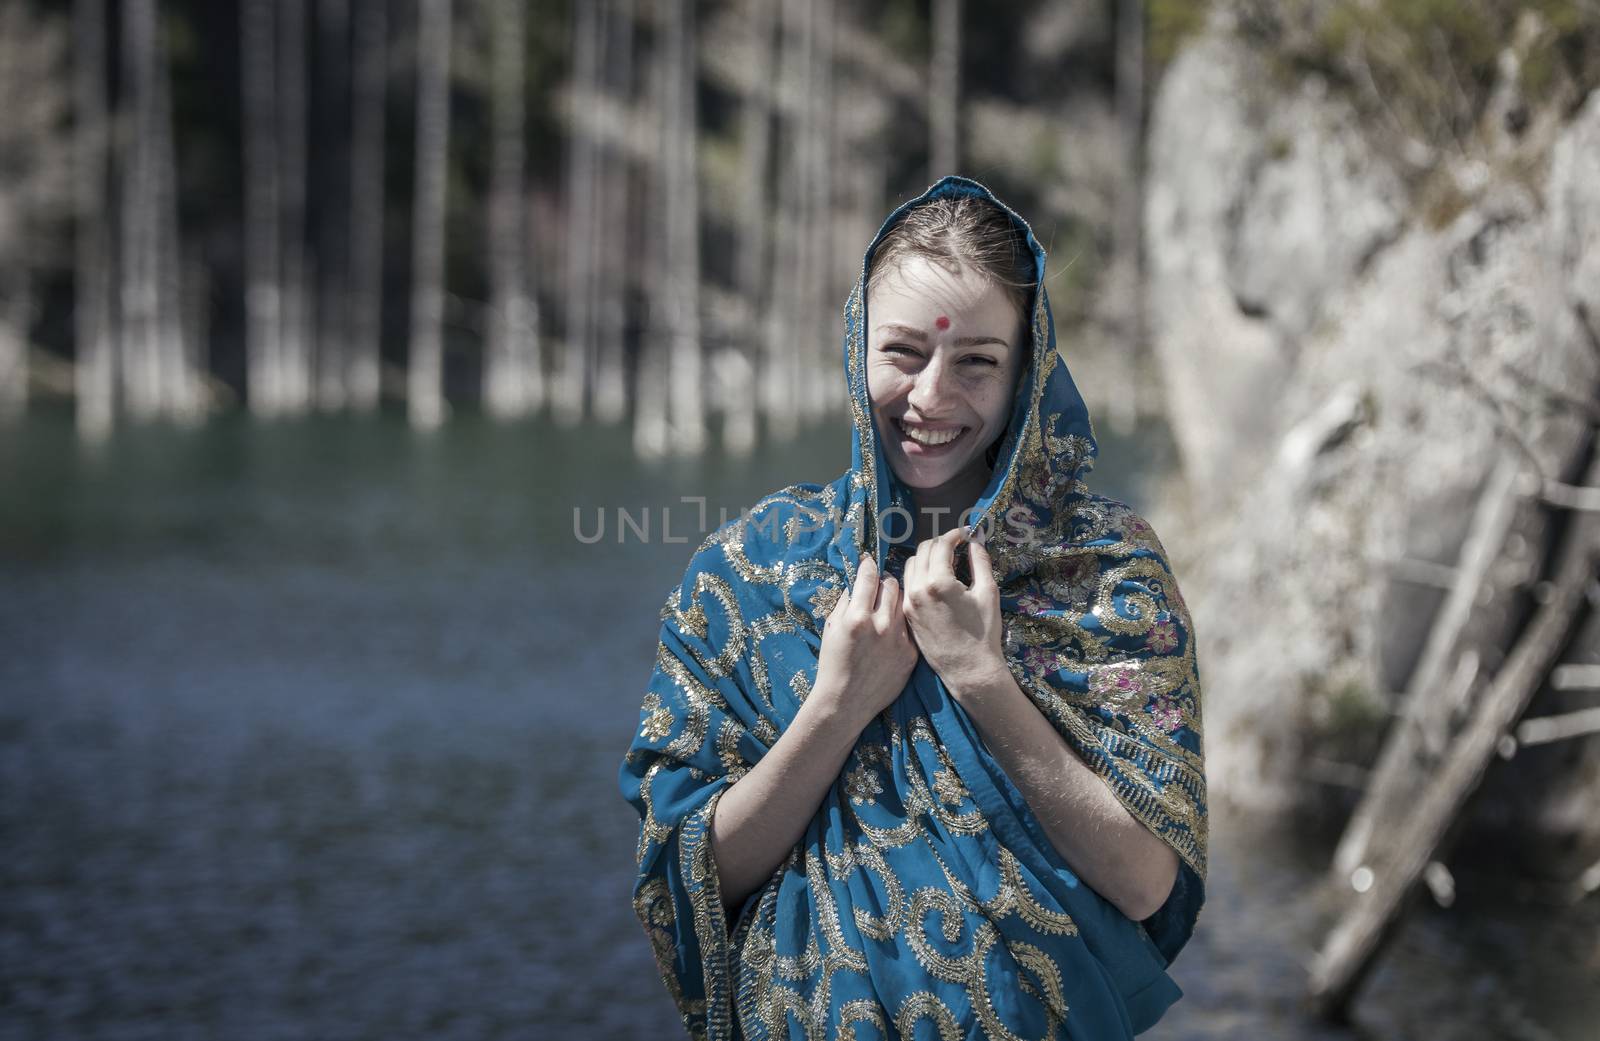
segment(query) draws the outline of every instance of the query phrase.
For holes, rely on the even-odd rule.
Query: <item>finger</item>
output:
[[[997,590],[992,570],[992,562],[986,547],[979,541],[975,539],[968,542],[970,567],[972,578],[972,590],[985,596],[990,596]]]
[[[875,608],[880,579],[879,570],[874,558],[870,556],[863,556],[858,570],[855,592],[855,597],[864,612],[869,613]]]
[[[931,541],[932,545],[929,550],[928,565],[928,574],[931,578],[954,574],[954,550],[957,543],[963,536],[964,529],[957,527]]]
[[[887,632],[894,622],[899,610],[900,588],[894,576],[886,576],[880,585],[879,602],[874,612],[875,619],[879,624],[880,631]]]
[[[840,587],[838,595],[826,616],[825,625],[836,617],[841,615],[843,611],[847,610],[850,599],[850,588],[847,584]]]

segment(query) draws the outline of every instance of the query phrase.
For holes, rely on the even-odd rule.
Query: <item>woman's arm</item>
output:
[[[1020,688],[1010,672],[1002,667],[991,675],[970,681],[965,689],[950,693],[967,709],[992,754],[1038,818],[1050,842],[1080,877],[1135,922],[1145,919],[1161,908],[1176,881],[1180,861],[1172,847],[1129,813],[1109,787],[1086,764]]]
[[[1178,862],[1175,850],[1126,810],[1109,787],[1094,773],[1018,686],[1005,663],[999,593],[986,549],[978,541],[967,541],[973,580],[970,587],[954,576],[953,561],[966,529],[960,528],[922,543],[905,569],[906,616],[919,646],[953,698],[969,712],[991,752],[1039,819],[1051,844],[1085,881],[1133,920],[1141,920],[1161,909],[1177,878]]]
[[[710,833],[723,901],[730,912],[739,907],[752,891],[767,879],[802,836],[830,786],[836,780],[864,724],[845,710],[842,698],[814,689],[791,723],[760,761],[725,792],[714,812]]]
[[[900,694],[917,662],[917,652],[903,616],[900,586],[892,576],[881,578],[874,559],[863,558],[853,588],[843,591],[825,621],[814,686],[793,720],[759,762],[724,793],[714,812],[709,833],[724,903],[729,910],[738,907],[771,873],[800,839],[865,726]]]

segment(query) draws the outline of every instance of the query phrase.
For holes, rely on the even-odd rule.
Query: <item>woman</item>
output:
[[[1197,668],[1191,620],[1153,530],[1125,505],[1091,493],[1083,482],[1097,450],[1084,404],[1055,348],[1042,249],[1025,222],[974,180],[949,175],[893,212],[873,240],[846,308],[843,359],[854,425],[851,469],[829,484],[785,487],[706,538],[664,606],[657,662],[620,779],[641,819],[635,906],[690,1035],[709,1038],[856,1037],[1127,1038],[1150,1027],[1182,993],[1164,970],[1191,936],[1205,894],[1206,813]]]

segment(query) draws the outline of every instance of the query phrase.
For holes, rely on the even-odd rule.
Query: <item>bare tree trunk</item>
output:
[[[305,50],[306,0],[277,0],[280,16],[279,77],[280,106],[279,154],[282,165],[282,205],[281,209],[283,320],[282,330],[287,380],[285,407],[293,413],[303,413],[309,407],[312,392],[313,326],[314,305],[308,281],[306,201],[307,191],[307,102]]]
[[[124,387],[132,414],[143,418],[165,413],[182,416],[191,410],[193,397],[180,324],[181,282],[176,206],[176,181],[167,62],[154,0],[129,0],[123,5],[124,89],[133,111],[131,132],[126,140],[127,170],[124,180],[122,295],[126,345]]]
[[[766,356],[760,341],[766,327],[759,321],[768,289],[768,181],[773,107],[769,71],[775,67],[774,31],[776,24],[777,0],[746,0],[746,24],[750,83],[743,101],[741,140],[739,232],[737,259],[740,321],[728,371],[722,373],[725,389],[723,444],[728,453],[741,457],[754,450],[757,435],[756,360]]]
[[[25,413],[29,380],[28,349],[29,315],[31,311],[31,274],[24,264],[10,264],[0,269],[0,421],[15,421]]]
[[[1141,250],[1143,198],[1142,163],[1144,100],[1144,13],[1142,0],[1118,0],[1116,30],[1117,39],[1115,100],[1124,173],[1116,185],[1113,259],[1108,297],[1114,312],[1110,321],[1114,336],[1108,350],[1114,379],[1123,392],[1108,395],[1103,410],[1112,428],[1126,434],[1136,425],[1137,358],[1143,343],[1143,296]]]
[[[106,74],[106,0],[74,0],[75,185],[76,209],[74,294],[76,423],[80,435],[87,440],[101,440],[108,436],[115,422],[115,375],[110,305],[111,247],[107,209],[109,121]]]
[[[623,420],[627,407],[625,344],[633,212],[628,151],[617,154],[613,147],[613,155],[601,155],[597,211],[600,223],[598,231],[599,267],[593,400],[595,418],[607,424]],[[634,87],[635,0],[607,0],[604,8],[607,14],[606,52],[602,63],[610,104],[622,111],[631,111]]]
[[[592,316],[595,240],[598,224],[595,211],[596,134],[591,122],[600,76],[598,55],[600,30],[597,6],[592,0],[576,0],[574,13],[573,78],[570,91],[569,142],[566,189],[567,211],[567,249],[565,335],[555,379],[553,407],[558,420],[566,425],[580,421],[586,413],[586,374],[595,336]]]
[[[153,260],[152,284],[155,288],[155,342],[163,412],[192,424],[201,418],[199,374],[194,365],[196,345],[189,343],[183,315],[185,263],[179,224],[176,146],[174,136],[170,73],[165,38],[152,8],[152,50],[155,62],[151,78],[152,131],[148,142],[153,220],[151,253]]]
[[[280,263],[277,89],[275,67],[275,0],[241,0],[241,58],[245,184],[245,301],[248,405],[254,414],[272,416],[281,411],[284,394],[282,285]],[[130,338],[124,321],[124,342]]]
[[[605,320],[602,308],[605,296],[607,245],[604,239],[610,219],[603,209],[606,200],[605,183],[608,166],[606,120],[602,110],[608,99],[608,71],[604,66],[605,51],[611,31],[612,5],[606,0],[594,0],[595,12],[594,44],[596,69],[592,93],[586,107],[595,114],[592,121],[596,131],[592,146],[591,222],[589,226],[590,276],[587,281],[588,299],[585,305],[588,329],[588,340],[584,356],[585,371],[584,383],[589,411],[593,413],[598,376],[601,330]]]
[[[356,0],[352,92],[350,176],[350,267],[348,381],[349,406],[365,413],[378,408],[381,387],[381,334],[384,242],[383,229],[385,163],[388,7],[389,0]]]
[[[661,153],[666,194],[658,211],[667,222],[668,296],[666,309],[672,342],[670,408],[673,452],[693,454],[703,451],[706,439],[699,315],[700,264],[699,255],[698,121],[695,95],[697,74],[694,7],[691,0],[669,0],[662,95],[671,107],[670,116],[661,122],[664,130]]]
[[[959,108],[961,40],[961,0],[933,0],[932,23],[932,49],[929,79],[930,89],[929,107],[930,125],[930,182],[948,174],[957,172],[960,161],[959,146]]]
[[[849,201],[848,215],[842,222],[847,232],[836,239],[834,269],[848,274],[852,283],[859,272],[862,257],[856,244],[872,235],[886,210],[889,125],[892,104],[875,72],[848,61],[838,70],[842,83],[835,93],[841,99],[836,111],[836,138],[842,151],[851,156],[851,162],[839,170],[847,185],[843,190]],[[839,42],[848,46],[848,41],[861,31],[845,19],[833,29]],[[830,363],[834,378],[838,378],[842,345],[836,337]]]
[[[493,30],[491,115],[492,123],[492,179],[489,202],[490,316],[481,394],[486,412],[497,417],[522,416],[538,406],[536,310],[529,291],[523,241],[524,161],[525,11],[522,0],[488,0],[487,9]]]
[[[187,415],[190,422],[202,420],[212,409],[213,399],[210,371],[210,310],[209,306],[211,279],[209,268],[194,251],[184,257],[182,294],[179,304],[179,321],[182,327],[185,367],[190,377],[191,410]]]
[[[795,356],[795,378],[790,390],[798,427],[808,426],[811,416],[811,392],[817,368],[811,334],[813,326],[812,301],[815,238],[812,232],[814,191],[816,172],[816,44],[818,13],[815,3],[807,3],[802,14],[803,24],[796,60],[799,88],[793,99],[794,110],[793,159],[795,170],[791,199],[794,226],[790,238],[793,254],[793,283],[789,295],[787,327],[790,331],[786,350]]]
[[[664,171],[659,155],[646,172],[651,199],[643,225],[643,282],[649,308],[640,344],[637,373],[634,385],[633,443],[636,454],[643,459],[655,459],[667,453],[670,447],[669,409],[670,333],[663,286],[667,279],[669,244],[664,211]],[[669,119],[672,106],[669,93],[660,88],[669,80],[664,43],[666,19],[658,18],[655,38],[646,69],[646,83],[654,88],[651,92],[651,125],[656,128],[654,144],[660,144],[660,129]]]
[[[804,327],[811,331],[807,337],[806,355],[810,360],[810,387],[806,404],[809,421],[823,416],[839,397],[837,384],[839,370],[829,345],[833,304],[830,297],[832,230],[832,98],[833,26],[835,15],[833,0],[815,0],[812,85],[808,95],[810,144],[806,151],[809,161],[806,233],[808,237],[807,264],[804,301],[807,313]]]
[[[810,5],[780,5],[783,16],[777,81],[780,115],[779,132],[787,147],[780,147],[772,263],[773,289],[767,305],[766,364],[760,378],[762,407],[773,436],[780,441],[794,437],[801,417],[795,388],[802,387],[807,366],[804,350],[795,349],[794,331],[800,324],[802,303],[799,293],[805,234],[801,209],[805,195],[805,99],[808,87],[810,40]]]
[[[319,30],[317,128],[319,146],[316,155],[318,192],[316,221],[317,277],[313,286],[317,307],[315,396],[319,410],[342,410],[348,398],[349,348],[349,207],[342,201],[349,198],[349,137],[350,0],[320,0],[317,12]]]
[[[417,95],[416,184],[413,225],[414,244],[412,305],[408,383],[408,413],[412,426],[422,429],[436,428],[446,417],[446,403],[442,393],[445,193],[449,136],[449,66],[452,18],[450,0],[421,0],[418,45],[419,78]]]
[[[153,138],[156,132],[156,21],[153,0],[127,0],[123,5],[123,92],[133,113],[125,139],[121,249],[122,261],[123,391],[131,416],[142,420],[157,415],[162,407],[162,381],[158,303],[159,223]]]

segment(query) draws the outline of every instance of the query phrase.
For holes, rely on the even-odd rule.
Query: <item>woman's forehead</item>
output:
[[[931,328],[942,314],[956,321],[1014,322],[1020,313],[1006,290],[982,272],[968,266],[953,272],[920,258],[912,258],[886,272],[869,286],[867,294],[870,316],[873,321],[894,315],[899,322],[915,316]]]

